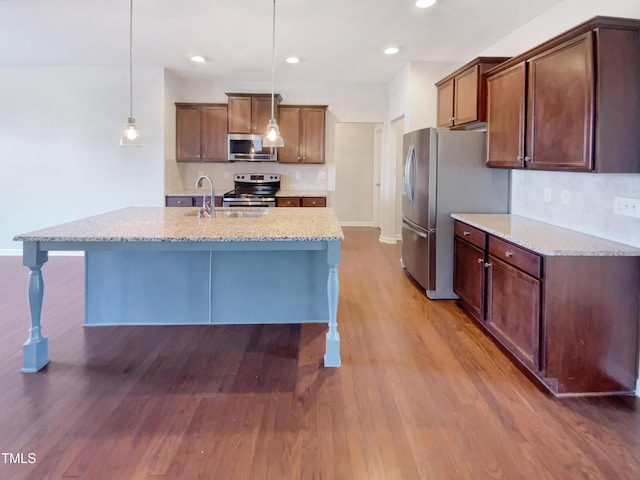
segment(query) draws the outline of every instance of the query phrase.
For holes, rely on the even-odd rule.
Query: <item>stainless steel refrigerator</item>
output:
[[[402,263],[408,272],[425,290],[430,299],[453,299],[458,298],[453,291],[453,220],[450,213],[507,213],[509,209],[510,185],[509,170],[485,167],[486,147],[486,133],[478,131],[451,131],[447,129],[428,128],[405,134],[403,140],[404,163],[403,178],[402,217]]]

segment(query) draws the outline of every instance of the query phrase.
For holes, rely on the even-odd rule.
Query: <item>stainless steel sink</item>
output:
[[[215,209],[216,218],[217,217],[237,218],[242,217],[261,217],[268,213],[268,207],[219,207]],[[196,217],[198,214],[198,209],[190,210],[184,214],[187,216],[191,216]],[[208,218],[207,214],[204,218]]]
[[[259,217],[263,216],[268,212],[268,208],[262,207],[250,208],[252,207],[233,207],[229,208],[216,208],[216,215],[221,214],[226,217],[230,217],[234,218],[241,217]]]

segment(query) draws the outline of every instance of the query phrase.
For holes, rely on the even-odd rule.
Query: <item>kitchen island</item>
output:
[[[48,261],[48,251],[83,251],[85,255],[85,326],[233,324],[328,323],[324,366],[340,367],[340,341],[337,329],[337,307],[339,288],[337,267],[340,256],[340,243],[344,236],[333,210],[326,208],[272,208],[255,217],[253,211],[218,209],[215,218],[197,218],[197,208],[131,207],[16,236],[14,240],[23,242],[23,264],[30,269],[28,291],[31,319],[29,338],[23,347],[23,372],[36,372],[48,364],[48,342],[41,329],[41,315],[44,287],[41,267]]]

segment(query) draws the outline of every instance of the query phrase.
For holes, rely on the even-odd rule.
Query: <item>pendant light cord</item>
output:
[[[273,0],[273,12],[272,35],[272,81],[271,104],[271,118],[275,120],[274,97],[274,83],[275,61],[275,16],[276,0]]]
[[[133,0],[130,0],[130,44],[129,53],[130,61],[129,68],[130,72],[129,79],[130,101],[130,113],[129,118],[133,118],[133,106],[132,83],[132,57],[133,53],[132,38],[132,32],[133,26],[132,28],[133,6]]]

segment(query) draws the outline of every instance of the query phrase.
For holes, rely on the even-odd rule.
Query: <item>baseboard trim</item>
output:
[[[375,225],[371,222],[362,222],[354,221],[356,222],[348,221],[346,222],[340,222],[341,227],[342,226],[349,227],[375,227]]]
[[[394,244],[401,240],[401,236],[383,236],[381,235],[378,240],[382,243],[390,244]]]
[[[50,251],[48,256],[84,256],[84,251]],[[0,256],[22,256],[23,252],[22,249],[0,249]]]

